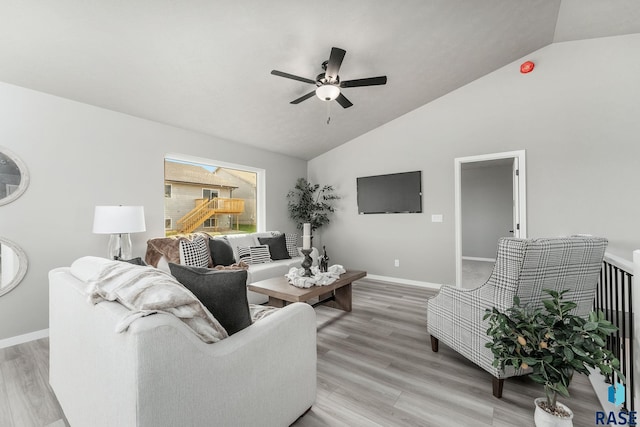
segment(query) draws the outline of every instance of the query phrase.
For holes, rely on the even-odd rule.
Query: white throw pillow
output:
[[[179,249],[180,255],[180,264],[183,265],[207,268],[209,264],[209,248],[208,243],[204,237],[196,237],[193,241],[181,240]]]
[[[237,248],[238,254],[238,260],[250,265],[255,264],[259,264],[272,262],[270,255],[269,249],[268,245],[258,245],[254,246],[241,246]]]
[[[271,262],[269,246],[267,245],[259,245],[250,247],[251,257],[253,264],[258,264]]]
[[[228,241],[232,248],[234,253],[234,258],[239,261],[238,247],[248,247],[253,246],[259,244],[256,238],[251,234],[232,234],[226,236]]]

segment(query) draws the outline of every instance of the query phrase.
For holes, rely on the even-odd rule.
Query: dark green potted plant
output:
[[[318,184],[312,184],[304,178],[299,178],[293,190],[289,191],[287,195],[290,218],[296,221],[298,230],[303,230],[303,223],[309,223],[312,232],[322,227],[330,222],[329,214],[335,211],[332,201],[339,199],[340,197],[334,193],[334,188],[329,185],[321,186]]]
[[[575,371],[589,376],[589,368],[598,368],[603,375],[611,375],[614,371],[623,382],[625,377],[619,372],[619,362],[605,346],[606,337],[618,329],[605,319],[602,312],[591,312],[587,319],[570,313],[577,306],[574,302],[562,300],[567,290],[559,292],[545,289],[552,299],[543,300],[544,307],[535,309],[520,306],[519,298],[514,296],[514,306],[503,313],[495,308],[486,311],[484,318],[490,320],[487,335],[493,340],[485,344],[495,355],[494,366],[503,369],[510,366],[516,369],[531,369],[530,379],[544,386],[546,398],[536,399],[535,421],[537,426],[546,425],[572,425],[572,413],[568,408],[557,401],[557,396],[569,397],[568,387]],[[548,416],[544,412],[554,415],[559,422],[555,424],[546,423],[543,419]]]

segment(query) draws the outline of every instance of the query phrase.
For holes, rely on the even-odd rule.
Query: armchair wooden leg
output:
[[[500,379],[495,377],[493,377],[493,394],[496,398],[500,398],[502,397],[502,393],[504,381],[504,379]]]
[[[430,336],[432,351],[434,352],[438,352],[439,346],[439,340],[433,336],[431,334]]]

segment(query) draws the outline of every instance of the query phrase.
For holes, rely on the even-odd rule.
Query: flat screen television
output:
[[[357,178],[357,194],[358,214],[365,214],[408,213],[422,213],[421,171],[408,172],[364,177]]]

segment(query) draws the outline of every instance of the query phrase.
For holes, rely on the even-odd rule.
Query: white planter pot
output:
[[[539,407],[538,402],[542,401],[546,401],[546,398],[538,398],[534,400],[535,406],[534,419],[536,427],[573,427],[572,418],[573,420],[573,412],[565,405],[561,403],[557,403],[557,405],[565,410],[570,413],[570,417],[566,418],[561,418],[551,414],[547,412]]]

